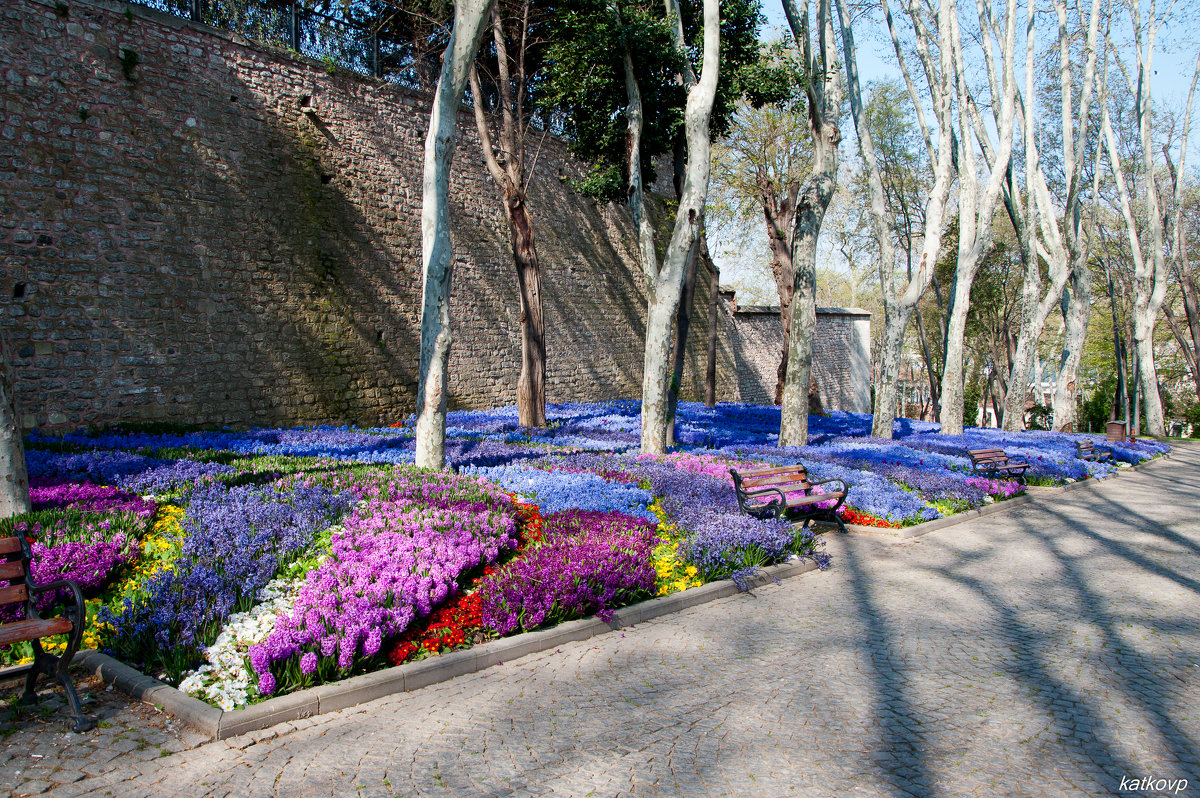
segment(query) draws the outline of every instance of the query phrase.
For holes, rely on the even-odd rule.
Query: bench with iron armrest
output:
[[[1110,448],[1094,444],[1092,441],[1079,441],[1076,443],[1077,451],[1077,457],[1082,460],[1096,462],[1110,462],[1113,458],[1113,454]]]
[[[84,714],[68,670],[71,661],[79,646],[85,622],[84,602],[80,588],[71,580],[60,580],[42,585],[33,583],[30,565],[32,557],[28,541],[22,536],[0,538],[0,586],[0,607],[14,605],[18,607],[18,620],[0,623],[0,646],[21,642],[31,642],[35,660],[30,664],[6,671],[6,677],[26,675],[25,690],[20,703],[31,704],[36,701],[35,684],[40,675],[49,676],[63,686],[75,721],[74,728],[76,732],[86,731],[95,725],[95,721]],[[41,618],[34,602],[35,597],[52,591],[66,591],[67,607],[65,617]],[[56,634],[68,634],[66,649],[58,656],[46,653],[39,640]]]
[[[1008,476],[1017,479],[1021,484],[1025,482],[1024,474],[1031,464],[1020,458],[1009,458],[1002,449],[979,449],[968,451],[974,470],[981,475],[992,477]]]
[[[835,479],[816,482],[810,480],[804,465],[796,465],[742,472],[730,469],[740,509],[750,515],[759,518],[779,518],[794,522],[802,522],[802,529],[814,521],[825,521],[837,525],[843,533],[846,529],[837,511],[844,504],[848,490],[844,481]],[[835,482],[841,489],[822,493],[813,493],[815,485],[827,485]],[[822,508],[817,504],[833,500],[833,506]]]

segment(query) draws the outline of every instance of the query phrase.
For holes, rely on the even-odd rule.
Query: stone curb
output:
[[[132,697],[153,704],[214,740],[233,738],[282,723],[337,711],[396,693],[412,691],[509,661],[628,627],[739,593],[732,580],[721,580],[616,610],[610,623],[594,617],[563,623],[551,628],[492,641],[471,648],[322,685],[267,700],[241,710],[223,711],[93,649],[77,653],[74,662]],[[760,569],[747,580],[752,588],[816,570],[816,563],[806,559]]]
[[[1170,451],[1147,461],[1117,470],[1109,477],[1102,479],[1088,479],[1055,487],[1028,486],[1024,494],[985,506],[908,527],[898,528],[877,527],[854,524],[845,524],[847,530],[854,533],[882,536],[902,540],[910,539],[1029,503],[1040,498],[1053,496],[1066,491],[1102,484],[1107,479],[1119,476],[1124,472],[1141,470],[1170,458]],[[823,522],[822,528],[837,528]]]

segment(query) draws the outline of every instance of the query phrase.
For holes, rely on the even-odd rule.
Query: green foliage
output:
[[[1051,408],[1036,403],[1026,414],[1026,428],[1029,430],[1040,430],[1045,431],[1051,429]]]
[[[1116,375],[1109,374],[1102,378],[1099,385],[1084,399],[1079,416],[1079,425],[1081,429],[1087,430],[1102,431],[1111,416],[1112,401],[1116,390]]]
[[[1183,410],[1182,417],[1183,421],[1192,426],[1191,437],[1196,438],[1200,438],[1200,401]]]
[[[624,195],[624,179],[621,168],[614,164],[595,164],[590,167],[588,175],[582,179],[569,181],[572,188],[580,194],[602,201],[620,201]]]
[[[976,412],[983,398],[983,381],[980,367],[978,362],[968,379],[964,390],[964,425],[974,425],[976,418]]]
[[[737,77],[741,83],[740,89],[744,99],[754,107],[759,108],[769,105],[780,105],[804,114],[806,103],[806,97],[803,91],[804,69],[791,39],[780,39],[762,47],[757,58],[744,66]]]
[[[596,172],[583,182],[585,192],[613,200],[624,193],[615,189],[619,175],[622,188],[625,182],[627,101],[623,57],[628,49],[637,77],[643,105],[642,169],[647,183],[654,181],[653,158],[671,151],[681,139],[686,93],[676,78],[684,66],[672,43],[662,4],[620,0],[614,7],[596,0],[568,0],[552,10],[540,105],[545,113],[559,113],[573,153],[596,165]],[[726,0],[721,7],[721,53],[720,78],[710,129],[716,137],[727,131],[737,100],[746,90],[766,99],[778,91],[777,81],[759,67],[743,79],[743,71],[760,61],[757,29],[762,20],[759,0]],[[698,73],[702,46],[701,7],[699,0],[685,0],[680,4],[689,57]]]
[[[652,8],[634,3],[619,3],[620,24],[606,5],[588,0],[569,0],[554,11],[555,37],[548,47],[545,92],[541,104],[560,110],[573,153],[595,164],[596,172],[623,174],[626,149],[626,117],[627,96],[624,78],[623,54],[627,47],[637,69],[646,123],[642,143],[642,165],[648,181],[653,179],[651,159],[670,150],[675,131],[682,122],[683,90],[672,80],[681,66],[671,44],[670,33],[659,5]]]

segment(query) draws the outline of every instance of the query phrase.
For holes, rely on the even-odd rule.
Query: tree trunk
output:
[[[445,467],[445,418],[447,402],[448,358],[452,341],[450,303],[453,262],[448,199],[450,172],[455,148],[458,113],[467,81],[469,68],[475,57],[493,0],[458,0],[455,5],[455,18],[432,106],[429,130],[425,141],[421,222],[422,242],[423,286],[416,434],[416,465],[439,470]]]
[[[876,378],[874,415],[871,436],[881,438],[892,438],[898,398],[898,387],[899,371],[902,360],[906,329],[913,311],[913,306],[895,308],[891,314],[885,310],[885,326]],[[882,428],[883,423],[887,423],[887,429]]]
[[[807,5],[802,16],[797,10],[793,0],[784,0],[784,8],[791,30],[809,68],[805,89],[808,105],[808,120],[814,148],[813,172],[801,189],[796,204],[792,241],[793,288],[790,320],[786,337],[787,350],[781,404],[780,446],[802,446],[807,444],[810,387],[812,383],[812,348],[816,322],[816,259],[817,245],[824,216],[835,191],[841,133],[837,123],[842,103],[841,71],[838,66],[830,0],[818,0],[816,30],[819,57],[814,57],[808,26]]]
[[[523,190],[518,190],[509,195],[508,205],[513,257],[517,278],[520,301],[520,323],[522,347],[522,363],[517,385],[517,402],[519,425],[526,427],[544,427],[546,423],[545,375],[546,365],[544,320],[541,290],[541,271],[534,238],[531,219]]]
[[[884,0],[881,4],[901,69],[915,106],[933,165],[934,181],[926,207],[921,256],[916,273],[910,276],[902,292],[897,290],[895,279],[895,246],[881,172],[874,150],[858,76],[851,20],[845,3],[838,0],[848,92],[861,157],[867,172],[872,224],[878,252],[880,278],[885,320],[885,333],[878,366],[872,432],[875,437],[892,438],[896,409],[897,385],[903,351],[904,333],[919,300],[931,282],[941,246],[942,226],[952,178],[952,144],[953,133],[950,77],[954,72],[950,18],[957,12],[953,0],[939,0],[937,9],[938,65],[932,59],[928,30],[918,23],[915,28],[920,56],[938,123],[938,145],[935,151],[924,120],[923,103],[917,95],[894,24],[894,19]]]
[[[787,343],[787,365],[781,408],[780,446],[802,446],[807,445],[810,384],[812,380],[812,345],[816,324],[816,286],[815,263],[817,237],[828,198],[823,206],[817,201],[807,207],[803,194],[798,218],[807,217],[807,221],[800,221],[794,248],[796,266],[791,321]],[[831,177],[828,182],[831,198],[833,181]]]
[[[1007,394],[1006,387],[1003,380],[1002,374],[997,369],[993,369],[993,373],[989,375],[989,393],[992,407],[997,429],[1001,428],[1003,423],[1003,411]]]
[[[775,280],[779,299],[782,331],[780,360],[777,370],[777,383],[774,398],[774,404],[781,404],[787,370],[788,351],[795,277],[792,255],[792,247],[795,231],[794,225],[796,212],[795,197],[785,193],[784,201],[776,203],[778,207],[774,209],[768,206],[765,197],[763,207],[768,236],[768,242],[772,255],[772,273]]]
[[[517,281],[521,348],[521,363],[516,392],[519,423],[525,427],[545,426],[545,376],[546,364],[544,320],[541,293],[541,272],[528,201],[524,138],[526,131],[523,114],[525,93],[525,37],[528,32],[528,16],[521,33],[522,41],[515,59],[510,58],[500,14],[493,8],[491,18],[498,65],[496,106],[491,115],[499,115],[498,146],[494,143],[476,68],[472,64],[468,79],[472,92],[475,121],[485,164],[496,188],[509,225],[512,254]],[[512,72],[510,59],[516,67],[516,76]]]
[[[702,222],[699,236],[693,246],[689,257],[680,304],[677,312],[675,326],[675,337],[672,356],[673,367],[669,390],[669,417],[666,429],[666,446],[674,446],[676,442],[674,426],[681,387],[686,354],[686,347],[694,305],[695,291],[700,248],[699,243],[705,234],[704,227]]]
[[[1127,428],[1128,433],[1135,436],[1141,435],[1142,399],[1143,393],[1141,375],[1141,359],[1136,345],[1133,352],[1133,377],[1132,417]]]
[[[943,366],[940,422],[942,434],[961,435],[964,427],[964,414],[963,351],[966,319],[970,303],[970,291],[974,275],[959,274],[955,281],[947,327],[945,360]]]
[[[1037,338],[1024,331],[1030,327],[1023,327],[1019,337],[1010,372],[1008,383],[1008,390],[1005,398],[1004,421],[1001,428],[1006,431],[1019,431],[1024,429],[1025,406],[1028,400],[1030,375],[1032,368]],[[1037,334],[1040,336],[1040,326]]]
[[[1085,263],[1072,277],[1072,290],[1064,295],[1067,306],[1064,315],[1064,344],[1061,364],[1056,383],[1052,406],[1053,426],[1055,431],[1072,433],[1077,419],[1078,371],[1090,315],[1091,298],[1090,274]]]
[[[1134,339],[1138,355],[1139,393],[1142,403],[1148,435],[1165,436],[1165,422],[1158,382],[1154,351],[1154,314],[1147,310],[1140,313],[1135,312],[1135,324]]]
[[[1195,276],[1191,263],[1185,251],[1177,254],[1177,258],[1182,261],[1184,265],[1181,276],[1180,284],[1187,327],[1190,335],[1191,353],[1190,360],[1196,365],[1192,370],[1192,374],[1196,387],[1197,399],[1200,400],[1200,298],[1196,283]],[[1186,348],[1186,342],[1181,342],[1181,346]],[[1184,239],[1181,233],[1180,237],[1181,245]]]
[[[699,232],[706,202],[711,162],[711,142],[709,126],[718,78],[720,37],[719,0],[703,0],[704,29],[702,71],[698,82],[689,66],[685,67],[684,84],[688,88],[684,119],[688,154],[687,166],[673,231],[661,268],[653,269],[651,295],[647,313],[641,413],[641,452],[658,455],[665,451],[669,408],[668,386],[671,325],[681,298],[688,258]],[[667,0],[673,43],[683,58],[687,59],[682,25],[676,0]],[[643,261],[644,269],[650,270],[653,264]],[[627,88],[632,75],[627,66]]]
[[[989,165],[991,171],[981,197],[974,155],[970,151],[974,128],[969,111],[970,99],[965,75],[966,67],[958,25],[953,23],[952,36],[957,67],[955,76],[959,100],[959,136],[969,153],[958,159],[960,198],[958,257],[950,312],[947,319],[945,357],[943,365],[940,420],[942,433],[959,435],[964,429],[964,407],[963,340],[971,290],[978,266],[991,244],[994,215],[1011,162],[1016,90],[1014,70],[1017,10],[1015,0],[1008,0],[1002,45],[1001,84],[991,81],[991,98],[998,135],[998,148]],[[996,73],[989,35],[985,56],[988,75],[993,78]],[[995,97],[998,89],[1003,93],[1001,98]],[[982,147],[990,154],[991,146]]]
[[[15,398],[14,383],[6,337],[0,329],[0,519],[29,512],[31,508],[29,486],[24,455],[21,425]]]
[[[1117,382],[1111,417],[1114,420],[1124,419],[1128,430],[1129,407],[1128,381],[1126,367],[1126,353],[1122,338],[1116,300],[1115,289],[1108,261],[1102,259],[1107,281],[1107,291],[1110,302],[1110,308],[1113,336],[1114,356],[1117,372]]]

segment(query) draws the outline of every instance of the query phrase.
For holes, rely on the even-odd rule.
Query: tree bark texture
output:
[[[1133,347],[1135,358],[1135,385],[1138,390],[1132,422],[1139,432],[1141,416],[1136,407],[1139,402],[1143,405],[1148,429],[1152,435],[1165,435],[1165,427],[1154,359],[1153,337],[1156,318],[1166,293],[1166,266],[1161,246],[1163,242],[1161,220],[1158,216],[1157,191],[1153,180],[1146,181],[1151,253],[1148,259],[1144,253],[1131,198],[1124,177],[1117,146],[1107,108],[1102,110],[1102,124],[1112,175],[1116,184],[1132,258],[1134,262],[1132,319],[1133,325]],[[1148,118],[1142,135],[1149,136]]]
[[[516,59],[511,59],[500,14],[494,7],[491,13],[493,37],[497,54],[496,101],[499,119],[496,146],[485,108],[486,99],[481,90],[476,67],[472,66],[469,75],[476,125],[486,166],[496,188],[509,226],[512,254],[517,280],[521,345],[521,363],[516,392],[519,424],[526,427],[545,427],[545,382],[546,360],[544,317],[542,308],[541,271],[528,202],[528,177],[526,173],[524,137],[527,128],[525,117],[525,45],[529,28],[522,29]],[[516,75],[512,74],[510,61],[516,65]]]
[[[1128,430],[1129,416],[1129,399],[1127,369],[1127,357],[1121,334],[1121,327],[1118,316],[1115,289],[1108,263],[1104,261],[1110,304],[1111,317],[1113,333],[1113,351],[1117,369],[1117,383],[1112,412],[1112,420],[1124,419]]]
[[[0,329],[0,519],[31,511],[29,486],[23,447],[22,432],[15,397],[13,375],[6,336]]]
[[[768,243],[772,256],[772,272],[776,285],[780,306],[782,329],[781,357],[777,372],[777,383],[774,398],[775,404],[781,404],[787,368],[795,276],[793,265],[792,252],[795,230],[796,205],[801,185],[786,186],[781,196],[776,195],[775,186],[762,186],[761,199],[767,231]]]
[[[875,374],[875,400],[871,433],[873,437],[892,438],[896,412],[897,386],[903,354],[904,334],[918,301],[930,284],[941,247],[942,228],[953,175],[952,142],[953,136],[951,84],[954,67],[950,19],[957,11],[953,0],[939,0],[937,9],[938,63],[934,61],[928,32],[921,22],[914,23],[917,48],[937,119],[938,143],[935,148],[923,111],[924,103],[916,90],[887,0],[880,1],[900,67],[913,102],[934,170],[934,181],[926,207],[921,255],[915,274],[909,274],[902,292],[897,290],[895,247],[881,173],[867,121],[865,106],[862,99],[850,19],[844,2],[838,0],[849,97],[859,148],[867,173],[872,224],[879,255],[879,271],[885,322],[884,340]],[[914,19],[917,13],[910,5],[906,5]]]
[[[669,392],[671,327],[681,298],[688,259],[694,242],[699,234],[706,201],[711,163],[711,144],[709,125],[717,85],[719,65],[720,21],[718,0],[703,0],[703,67],[698,81],[689,66],[685,66],[683,78],[687,93],[684,118],[688,160],[673,231],[661,267],[652,260],[643,262],[643,270],[653,271],[647,317],[641,412],[641,451],[652,455],[665,452],[669,407]],[[676,0],[667,0],[668,17],[671,22],[673,43],[682,56],[687,59],[682,24]],[[636,153],[630,153],[630,163],[641,157]],[[627,69],[627,85],[633,73]]]
[[[455,5],[455,17],[431,111],[429,131],[425,140],[421,223],[423,279],[420,354],[416,433],[416,465],[439,470],[445,467],[445,420],[447,397],[449,352],[452,342],[450,303],[453,263],[448,200],[450,171],[455,149],[457,118],[470,67],[475,57],[493,0],[458,0]]]
[[[812,351],[816,322],[816,257],[818,241],[824,217],[836,188],[838,149],[842,136],[837,121],[842,103],[843,89],[834,36],[831,0],[817,0],[816,29],[810,33],[807,1],[799,12],[793,0],[784,0],[783,5],[793,36],[803,55],[807,70],[805,85],[810,133],[813,141],[813,170],[800,190],[796,202],[791,254],[793,275],[790,319],[786,329],[786,362],[782,376],[780,446],[804,446],[808,440],[809,397],[812,380]],[[813,37],[818,47],[813,50]]]
[[[1073,432],[1077,421],[1078,386],[1077,382],[1083,344],[1086,337],[1092,297],[1090,271],[1082,268],[1073,275],[1070,291],[1064,294],[1064,341],[1061,363],[1056,382],[1052,403],[1053,429],[1060,432]]]
[[[546,423],[545,375],[546,367],[545,332],[541,285],[541,270],[533,234],[532,222],[523,191],[513,191],[508,201],[512,248],[520,301],[520,323],[522,350],[522,362],[517,384],[517,402],[519,423],[526,427],[544,427]]]
[[[875,377],[875,399],[872,437],[892,438],[892,428],[897,412],[899,371],[902,363],[906,330],[916,305],[898,305],[890,309],[885,308],[884,333],[880,348],[880,358]],[[880,417],[885,419],[888,426],[886,430],[880,428]]]
[[[1173,211],[1169,218],[1169,231],[1167,238],[1172,243],[1171,268],[1181,289],[1186,324],[1189,335],[1184,335],[1173,316],[1169,303],[1164,305],[1168,320],[1183,352],[1196,387],[1197,398],[1200,399],[1200,302],[1197,297],[1198,289],[1194,266],[1188,256],[1186,236],[1183,229],[1184,198],[1183,193],[1186,181],[1172,159],[1169,147],[1163,147],[1173,187]],[[1197,86],[1200,81],[1200,52],[1198,52],[1183,119],[1184,123],[1181,136],[1179,162],[1182,166],[1186,162],[1194,98]]]
[[[700,242],[706,233],[702,222],[699,235],[693,245],[688,261],[681,298],[676,316],[674,341],[672,355],[672,374],[669,386],[669,415],[665,433],[666,446],[676,445],[674,427],[685,362],[687,340],[690,332],[691,320],[694,308],[695,293],[700,247]]]
[[[967,151],[958,157],[959,197],[959,231],[958,254],[951,307],[946,324],[946,340],[941,387],[941,405],[939,417],[942,434],[961,435],[964,427],[964,335],[972,285],[980,262],[991,246],[994,215],[1011,161],[1016,90],[1014,67],[1017,10],[1015,0],[1008,0],[1003,39],[1000,43],[1002,56],[1000,85],[990,80],[998,146],[989,166],[989,177],[980,196],[973,142],[975,127],[969,111],[971,106],[960,32],[955,18],[951,17],[959,107],[959,137]],[[995,76],[989,27],[981,16],[980,25],[985,37],[984,55],[989,75]]]

